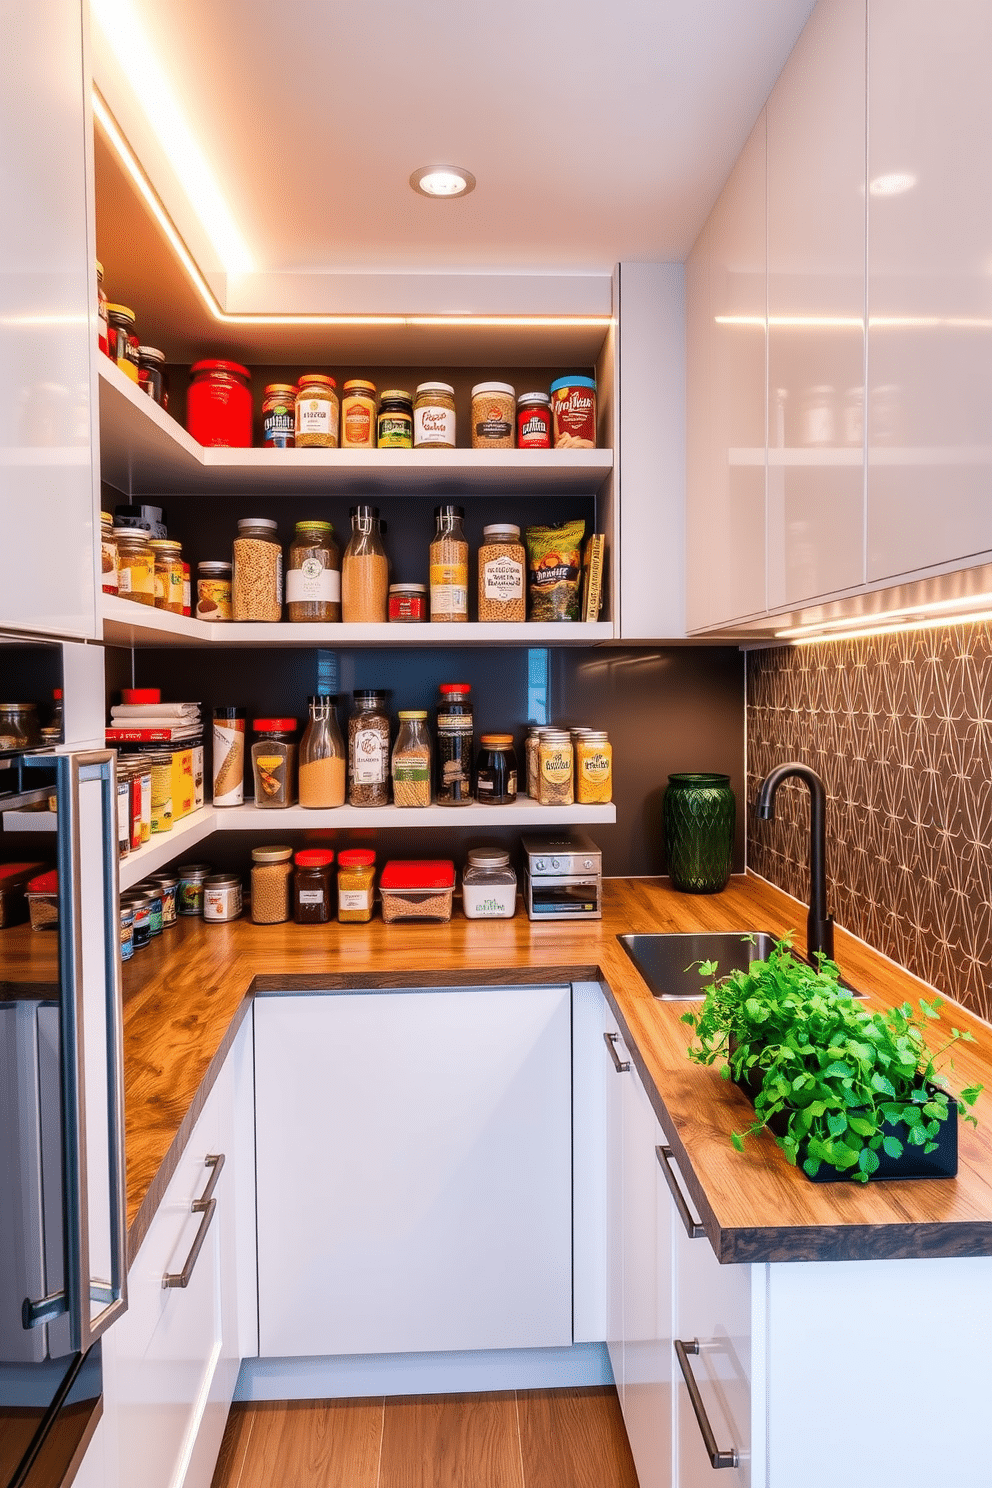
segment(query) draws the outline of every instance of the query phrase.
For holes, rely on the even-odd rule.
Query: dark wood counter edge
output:
[[[254,994],[250,989],[241,999],[196,1091],[192,1101],[128,1229],[127,1240],[127,1264],[129,1269],[162,1201],[169,1183],[176,1170],[196,1123],[226,1058],[246,1017],[253,1006]]]

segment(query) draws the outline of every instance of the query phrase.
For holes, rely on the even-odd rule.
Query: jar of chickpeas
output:
[[[234,621],[280,621],[282,617],[283,587],[282,549],[277,536],[277,524],[273,519],[247,518],[238,521],[238,535],[233,544],[232,608]]]

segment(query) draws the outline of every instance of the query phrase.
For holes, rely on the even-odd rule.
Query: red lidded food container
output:
[[[22,863],[0,864],[0,929],[23,923],[28,917],[28,905],[26,895],[27,881],[37,875],[44,865],[42,862]]]
[[[220,360],[204,360],[194,364],[191,370],[192,379],[187,396],[187,430],[203,446],[244,448],[252,445],[252,401],[249,370],[237,363]]]
[[[425,860],[397,861],[386,862],[380,880],[380,890],[383,922],[388,923],[398,920],[451,921],[455,875],[454,863],[449,860]]]

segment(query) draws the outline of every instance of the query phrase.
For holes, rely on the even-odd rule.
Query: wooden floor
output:
[[[638,1488],[615,1389],[611,1386],[461,1395],[258,1403],[233,1406],[213,1482],[213,1488]]]

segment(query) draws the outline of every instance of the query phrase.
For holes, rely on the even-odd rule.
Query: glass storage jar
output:
[[[113,527],[113,516],[109,513],[101,510],[101,584],[103,593],[118,594],[117,559],[117,547]]]
[[[295,402],[297,389],[294,384],[268,384],[264,390],[262,408],[263,444],[266,449],[293,448],[295,444]]]
[[[33,748],[40,744],[41,738],[37,715],[37,705],[33,703],[12,702],[0,704],[0,753]]]
[[[114,527],[113,536],[117,550],[118,591],[121,597],[153,607],[155,602],[154,582],[155,556],[150,544],[149,534],[141,529]]]
[[[338,921],[344,923],[366,923],[372,919],[374,899],[375,853],[367,849],[346,849],[338,853]]]
[[[251,749],[254,780],[255,806],[261,808],[284,808],[293,804],[296,798],[296,720],[284,718],[260,718],[253,721],[253,731],[257,737]]]
[[[390,724],[386,706],[386,692],[374,690],[354,691],[354,706],[348,725],[348,803],[354,806],[386,806],[389,801],[389,774]]]
[[[230,562],[207,560],[197,564],[197,597],[196,614],[197,618],[212,622],[232,621],[232,566]]]
[[[295,442],[297,448],[338,448],[340,407],[335,378],[321,374],[304,374],[299,380],[295,402]]]
[[[579,804],[609,803],[612,799],[612,747],[606,732],[587,729],[574,741],[575,757],[575,797]]]
[[[154,555],[154,606],[173,614],[183,614],[183,569],[181,544],[177,541],[166,539],[151,539],[149,545]]]
[[[306,520],[297,522],[290,550],[286,576],[286,611],[289,622],[336,622],[341,620],[341,558],[332,523],[323,521]]]
[[[480,804],[507,804],[515,801],[517,793],[517,765],[512,736],[508,734],[489,734],[480,736],[480,749],[476,769],[476,798]]]
[[[712,773],[678,773],[669,775],[663,802],[663,818],[667,865],[673,888],[686,893],[717,893],[725,887],[731,872],[735,827],[736,803],[728,775]]]
[[[432,756],[431,743],[426,722],[427,710],[399,711],[400,728],[392,756],[393,801],[397,807],[428,807],[431,803]]]
[[[346,792],[346,751],[335,713],[336,695],[315,695],[308,698],[309,720],[300,743],[298,781],[300,806],[314,809],[330,809],[344,805]]]
[[[388,563],[380,532],[378,507],[360,505],[350,509],[352,532],[341,562],[341,619],[346,623],[381,623],[386,621],[389,583]]]
[[[550,449],[551,443],[552,418],[550,408],[550,395],[543,392],[529,392],[520,395],[517,401],[517,447],[523,449]]]
[[[377,420],[377,442],[379,448],[413,448],[413,408],[410,392],[403,390],[393,389],[382,392]]]
[[[110,348],[109,353],[111,358],[125,375],[136,384],[138,383],[138,361],[137,340],[133,336],[135,321],[135,312],[128,307],[120,304],[108,303],[107,307],[108,329]]]
[[[238,535],[233,544],[232,608],[234,621],[272,622],[281,620],[283,595],[282,572],[282,549],[276,535],[278,524],[273,519],[247,518],[238,521]]]
[[[474,726],[471,687],[467,684],[440,684],[439,689],[440,698],[437,707],[437,774],[436,803],[443,805],[463,805],[472,802],[472,781]]]
[[[432,622],[465,622],[468,618],[467,596],[468,586],[468,545],[463,528],[464,508],[449,503],[435,508],[436,532],[430,547],[430,616]]]
[[[427,618],[427,587],[422,584],[404,584],[390,584],[388,594],[388,618],[390,622],[405,623],[416,623],[425,622]]]
[[[511,865],[509,852],[499,848],[474,848],[469,850],[467,866],[462,876],[462,895],[464,915],[469,919],[498,918],[512,918],[516,910],[517,876]]]
[[[574,749],[571,736],[567,731],[546,730],[540,735],[538,747],[538,801],[543,805],[571,805],[574,800]]]
[[[333,918],[334,898],[332,883],[332,869],[335,855],[333,851],[322,849],[304,849],[296,852],[294,878],[294,918],[298,924],[325,924]]]
[[[526,551],[520,539],[520,527],[513,524],[493,524],[483,528],[483,541],[478,553],[478,617],[481,622],[523,622],[526,618]]]
[[[251,446],[253,413],[249,370],[240,364],[222,360],[209,359],[194,363],[191,369],[191,381],[187,395],[187,429],[191,436],[205,447],[247,448]]]
[[[350,379],[343,384],[341,406],[341,434],[340,443],[342,448],[369,449],[376,447],[376,429],[377,417],[375,384],[362,379]]]
[[[164,409],[168,409],[168,385],[167,376],[164,369],[165,355],[160,349],[149,346],[138,346],[138,360],[139,386],[157,403]]]
[[[271,924],[287,922],[290,916],[290,882],[292,875],[292,847],[269,845],[252,849],[251,890],[251,920],[257,924]]]
[[[515,390],[511,385],[495,382],[476,384],[472,389],[471,398],[472,448],[507,449],[514,448],[516,405]]]
[[[454,449],[456,445],[456,418],[453,386],[443,382],[425,382],[417,386],[413,410],[413,447],[426,447]]]

